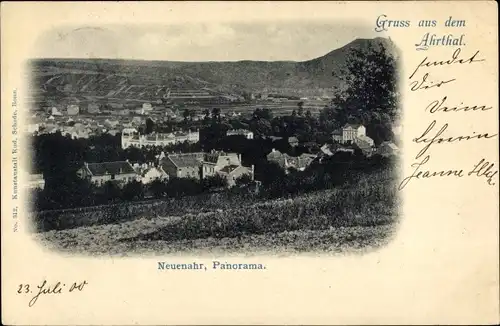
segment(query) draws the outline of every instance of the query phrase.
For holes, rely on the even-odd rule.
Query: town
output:
[[[19,175],[27,189],[33,229],[41,241],[60,250],[90,253],[126,253],[139,251],[171,253],[219,249],[223,251],[271,250],[300,251],[321,250],[332,251],[355,250],[385,244],[397,220],[400,201],[397,188],[399,158],[401,154],[400,94],[397,88],[397,50],[390,39],[355,39],[340,48],[306,61],[211,61],[189,62],[101,59],[33,59],[29,65],[33,76],[30,85],[28,120],[23,125],[31,161],[29,170],[20,170]]]
[[[285,132],[273,133],[269,125],[281,123],[285,125],[287,120],[318,124],[317,118],[312,115],[310,110],[304,109],[304,100],[299,100],[289,116],[272,117],[271,109],[257,109],[250,115],[245,117],[234,112],[226,115],[216,108],[197,111],[186,108],[182,113],[167,106],[144,104],[133,110],[117,106],[114,115],[102,114],[101,110],[106,111],[93,103],[82,109],[78,105],[72,104],[63,109],[52,107],[43,111],[36,111],[26,129],[32,137],[41,137],[48,134],[58,135],[76,141],[81,139],[92,140],[107,136],[117,139],[121,149],[149,150],[154,148],[158,153],[151,160],[138,160],[128,159],[116,161],[83,162],[77,173],[80,178],[90,181],[93,185],[101,186],[108,182],[112,182],[122,187],[133,181],[147,185],[156,180],[165,182],[173,178],[191,178],[199,180],[216,176],[221,177],[226,187],[234,187],[239,179],[255,180],[255,168],[254,164],[244,165],[241,158],[242,153],[216,150],[216,144],[208,151],[203,151],[200,142],[209,143],[210,133],[214,127],[222,127],[223,133],[217,140],[221,142],[233,138],[236,142],[241,141],[251,142],[268,141],[277,146],[264,155],[267,161],[276,164],[286,172],[292,169],[303,171],[313,162],[342,152],[354,154],[357,150],[366,157],[377,155],[384,157],[397,156],[399,151],[398,146],[392,141],[379,141],[377,145],[373,139],[367,136],[365,125],[348,123],[328,133],[314,139],[306,135],[296,136],[302,131],[297,127],[296,134],[287,137]],[[29,176],[29,187],[35,189],[43,189],[45,182],[43,173],[34,173]],[[392,132],[397,136],[401,131],[401,127],[393,127]],[[275,148],[285,148],[282,151]]]

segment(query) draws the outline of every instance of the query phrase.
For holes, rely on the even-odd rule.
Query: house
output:
[[[377,154],[386,157],[397,155],[399,154],[399,148],[394,143],[387,141],[380,144],[380,145],[375,152]]]
[[[177,115],[172,109],[168,108],[165,111],[165,115],[168,117],[172,118],[172,119],[177,117]]]
[[[366,129],[363,125],[357,124],[346,124],[345,126],[340,129],[335,130],[332,134],[332,137],[334,141],[342,143],[354,143],[355,139],[361,136],[366,136]]]
[[[131,123],[131,124],[135,126],[139,126],[142,125],[142,119],[139,117],[133,117]]]
[[[145,111],[152,111],[153,107],[152,107],[151,103],[143,103],[142,105],[142,109]]]
[[[293,147],[295,147],[299,145],[299,139],[298,141],[297,137],[289,137],[288,140],[289,145]]]
[[[373,139],[372,139],[366,135],[366,129],[363,125],[359,124],[346,124],[343,128],[335,130],[332,134],[332,138],[334,143],[347,144],[354,144],[358,147],[366,154],[373,152],[374,143]]]
[[[345,152],[349,153],[354,154],[355,150],[352,146],[339,143],[335,143],[333,144],[327,144],[323,145],[320,149],[320,152],[322,156],[333,156],[335,153],[340,152]]]
[[[100,113],[100,108],[98,104],[94,103],[89,103],[87,107],[87,112],[91,114],[96,114]]]
[[[213,151],[205,154],[202,164],[202,178],[219,175],[225,178],[229,187],[234,186],[237,179],[243,175],[248,174],[253,180],[254,172],[254,166],[250,167],[246,167],[242,165],[240,155],[236,153],[229,153]]]
[[[202,178],[210,176],[214,176],[218,171],[225,167],[230,165],[237,166],[241,166],[241,162],[239,154],[234,153],[229,153],[213,151],[205,154],[203,158],[202,167]]]
[[[111,129],[115,127],[119,124],[119,121],[117,120],[111,120],[107,119],[104,121],[104,125],[109,129]]]
[[[361,137],[360,137],[356,139],[353,145],[354,146],[360,149],[364,155],[369,156],[370,156],[373,154],[374,150],[373,139],[372,141],[369,137],[368,139],[371,141],[368,141]]]
[[[130,132],[130,128],[122,132],[121,143],[122,141],[122,148],[124,149],[130,146],[138,147],[140,148],[146,146],[164,146],[171,145],[177,143],[187,142],[194,143],[199,142],[199,131],[193,132],[190,131],[186,132],[164,133],[156,133],[145,135],[140,135],[135,132]]]
[[[117,129],[110,129],[112,130],[108,130],[107,133],[113,136],[115,136],[121,132]]]
[[[108,106],[111,108],[116,110],[117,109],[123,109],[124,107],[125,106],[121,103],[108,103]]]
[[[39,174],[28,174],[27,176],[26,185],[28,189],[39,189],[43,190],[45,185],[45,181],[42,173]]]
[[[344,143],[347,142],[354,142],[355,139],[360,136],[365,135],[366,135],[366,129],[363,125],[359,124],[346,124],[342,129],[342,139]]]
[[[116,114],[119,115],[126,116],[130,114],[130,110],[128,109],[123,109],[116,111]]]
[[[79,106],[75,105],[68,105],[67,108],[67,114],[72,116],[80,114],[79,113]]]
[[[140,179],[140,175],[135,171],[131,164],[127,161],[116,161],[114,162],[92,163],[86,163],[77,171],[77,175],[82,179],[86,179],[98,186],[102,185],[108,181],[116,182],[120,185],[136,180],[136,181]]]
[[[236,184],[236,180],[242,176],[245,175],[249,175],[252,180],[253,180],[254,176],[254,165],[250,168],[240,165],[227,165],[218,171],[217,174],[221,176],[226,179],[228,187],[232,187]]]
[[[34,133],[39,131],[40,127],[40,125],[38,124],[28,124],[26,128],[26,131],[29,133]]]
[[[73,139],[80,139],[78,138],[88,139],[90,134],[92,131],[88,129],[84,128],[68,127],[62,131],[62,135],[65,136],[69,136]]]
[[[251,131],[244,129],[231,129],[233,130],[228,130],[226,135],[228,136],[239,135],[243,136],[247,139],[253,139],[254,137],[254,133]]]
[[[53,107],[52,107],[51,111],[51,115],[54,116],[62,116],[62,113],[57,109],[59,108]]]
[[[178,177],[179,178],[184,178],[188,177],[198,179],[200,179],[201,170],[204,154],[199,152],[196,153],[169,154],[160,161],[160,165],[163,170],[167,173],[170,178]]]
[[[290,168],[294,168],[298,170],[305,170],[306,167],[310,165],[317,156],[312,154],[307,154],[305,153],[297,157],[292,157],[285,153],[281,153],[280,151],[273,149],[267,156],[268,161],[276,163],[284,169],[286,170]]]
[[[332,138],[334,142],[337,142],[342,143],[343,141],[343,136],[342,129],[337,129],[332,132]]]
[[[141,181],[143,184],[147,184],[152,182],[155,180],[168,180],[168,174],[164,171],[162,167],[160,166],[155,167],[155,166],[150,165],[145,168],[141,169]]]

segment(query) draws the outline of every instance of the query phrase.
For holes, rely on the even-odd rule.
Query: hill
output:
[[[247,61],[225,62],[186,62],[101,59],[36,59],[29,62],[32,78],[31,89],[35,98],[42,100],[72,97],[94,97],[149,101],[165,98],[170,90],[180,89],[185,90],[199,90],[204,89],[211,93],[242,94],[246,92],[267,92],[291,95],[332,95],[335,88],[343,86],[341,81],[342,71],[351,50],[383,45],[393,49],[394,47],[390,40],[382,38],[358,39],[321,57],[302,62],[286,61]]]

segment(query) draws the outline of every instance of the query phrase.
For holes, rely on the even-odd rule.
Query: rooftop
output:
[[[136,173],[131,164],[127,161],[118,161],[114,162],[90,163],[86,163],[85,165],[92,175],[96,176],[100,176],[110,174],[127,174]]]
[[[199,153],[192,153],[174,154],[170,154],[164,159],[167,159],[171,161],[175,166],[179,168],[186,167],[193,167],[201,165],[204,155],[204,153],[197,152]]]

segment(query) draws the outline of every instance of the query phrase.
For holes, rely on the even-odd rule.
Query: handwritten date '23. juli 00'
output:
[[[54,284],[50,284],[45,280],[40,284],[34,286],[30,284],[18,284],[17,294],[24,294],[33,295],[28,303],[29,307],[33,307],[40,297],[44,295],[62,295],[66,293],[70,293],[79,292],[83,291],[88,283],[87,281],[68,283],[68,284],[60,282]]]

